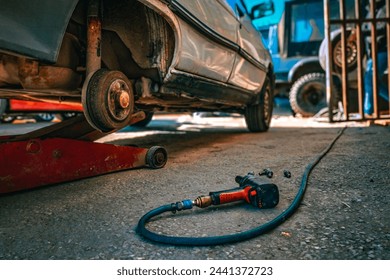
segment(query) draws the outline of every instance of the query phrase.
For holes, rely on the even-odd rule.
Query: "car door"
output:
[[[266,76],[268,66],[271,62],[271,58],[268,51],[264,46],[262,42],[260,33],[254,28],[250,19],[246,13],[236,13],[240,15],[240,22],[238,32],[238,44],[240,48],[239,55],[236,60],[229,82],[230,83],[251,91],[257,91],[261,88]]]
[[[181,46],[177,63],[175,69],[218,81],[227,82],[233,68],[238,48],[237,42],[238,36],[237,32],[239,25],[232,10],[225,4],[223,0],[172,0],[170,4],[174,8],[175,13],[179,15],[178,19],[180,23],[181,31]]]

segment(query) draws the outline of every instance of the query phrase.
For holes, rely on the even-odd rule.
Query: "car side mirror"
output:
[[[257,5],[253,6],[252,10],[251,8],[250,16],[252,20],[257,19],[274,14],[275,10],[273,1],[267,1],[267,2]]]

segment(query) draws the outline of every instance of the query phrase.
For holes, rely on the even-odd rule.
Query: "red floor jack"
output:
[[[80,116],[22,135],[0,137],[0,194],[12,192],[75,180],[118,171],[146,166],[153,168],[162,168],[167,160],[167,152],[163,147],[155,146],[148,149],[129,146],[121,146],[92,142],[108,134],[96,130],[89,125],[84,116]]]

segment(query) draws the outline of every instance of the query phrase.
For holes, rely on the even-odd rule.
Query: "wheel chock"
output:
[[[151,168],[162,168],[165,164],[167,160],[167,154],[164,148],[160,147],[153,147],[149,149],[130,146],[122,146],[79,140],[63,138],[35,138],[33,139],[4,142],[0,143],[0,194],[8,193],[18,191],[76,180],[118,171],[148,166]]]

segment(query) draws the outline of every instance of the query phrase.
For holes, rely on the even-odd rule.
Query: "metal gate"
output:
[[[325,32],[325,42],[324,46],[326,74],[327,96],[330,122],[339,121],[390,119],[390,104],[388,90],[390,86],[390,79],[387,73],[387,65],[390,65],[390,58],[389,53],[390,43],[390,0],[324,0]],[[372,112],[367,112],[370,107],[369,96],[372,96]]]

